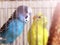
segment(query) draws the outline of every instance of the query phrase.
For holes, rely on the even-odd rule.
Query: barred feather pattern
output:
[[[57,5],[55,10],[54,13],[52,20],[51,26],[50,29],[50,33],[48,41],[48,44],[46,45],[60,45],[60,4],[58,2],[58,5]]]

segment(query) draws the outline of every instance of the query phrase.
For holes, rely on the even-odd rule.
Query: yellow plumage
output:
[[[47,45],[48,35],[48,31],[46,27],[47,23],[47,21],[46,17],[44,17],[42,13],[38,13],[37,15],[33,17],[33,23],[30,28],[28,32],[28,39],[29,45]]]

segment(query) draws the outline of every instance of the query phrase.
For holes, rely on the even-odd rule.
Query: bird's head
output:
[[[33,18],[34,21],[40,24],[45,25],[47,24],[47,18],[40,12],[36,14]]]
[[[32,16],[32,9],[30,7],[22,5],[23,6],[19,6],[16,10],[16,12],[15,10],[16,14],[15,17],[21,21],[24,22],[28,22],[30,19],[31,14]]]

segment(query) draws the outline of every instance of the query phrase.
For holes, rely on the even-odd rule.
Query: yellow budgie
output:
[[[28,36],[27,36],[29,44],[30,45],[47,45],[48,37],[48,31],[46,27],[47,23],[47,18],[42,15],[44,14],[40,13],[36,13],[38,14],[34,16],[33,19],[33,23],[30,28],[28,32]]]

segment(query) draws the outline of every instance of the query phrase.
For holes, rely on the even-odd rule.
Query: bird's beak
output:
[[[33,18],[34,21],[37,17],[36,14]]]

